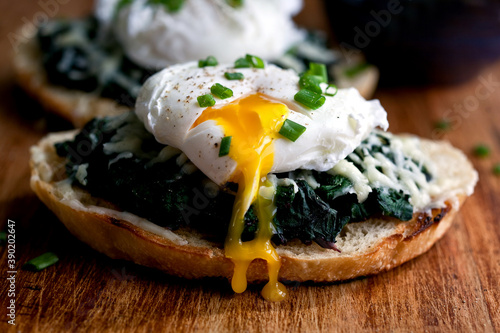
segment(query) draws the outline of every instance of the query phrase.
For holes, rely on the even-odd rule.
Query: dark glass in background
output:
[[[350,45],[362,51],[369,62],[378,66],[381,72],[380,85],[389,85],[439,83],[458,83],[474,77],[482,67],[500,59],[500,1],[482,0],[324,0],[335,37],[343,50]]]

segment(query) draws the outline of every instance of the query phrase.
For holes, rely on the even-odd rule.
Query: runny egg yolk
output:
[[[258,93],[236,100],[229,104],[219,108],[208,107],[193,124],[193,128],[207,120],[213,120],[224,129],[224,136],[232,136],[229,155],[237,164],[236,170],[231,176],[231,181],[237,183],[238,187],[227,237],[225,244],[225,255],[234,262],[234,271],[232,281],[232,289],[239,294],[246,290],[247,285],[246,272],[251,262],[255,259],[262,259],[267,261],[269,277],[269,281],[262,291],[263,298],[273,301],[282,300],[286,294],[286,289],[278,280],[278,275],[281,264],[280,258],[271,242],[272,233],[272,222],[275,211],[275,207],[271,199],[259,195],[259,188],[271,186],[265,177],[271,170],[274,158],[273,140],[279,137],[278,133],[283,123],[288,117],[289,109],[283,104]],[[259,220],[258,228],[255,238],[250,241],[242,242],[241,237],[244,227],[244,216],[253,203]]]

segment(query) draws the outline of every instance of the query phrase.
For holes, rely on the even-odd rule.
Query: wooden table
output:
[[[489,87],[493,90],[475,108],[471,103],[482,80],[475,78],[464,84],[446,87],[380,89],[376,95],[388,111],[392,132],[412,132],[425,137],[437,138],[443,135],[434,132],[433,123],[445,115],[454,116],[454,127],[442,136],[467,153],[479,172],[480,181],[473,196],[468,200],[449,231],[429,252],[389,272],[340,284],[317,285],[301,284],[289,285],[290,297],[280,303],[268,303],[259,296],[259,287],[253,287],[242,295],[234,295],[228,283],[220,280],[186,281],[125,262],[111,260],[78,242],[38,200],[29,188],[28,148],[48,131],[68,128],[69,124],[47,114],[15,87],[9,61],[11,46],[6,36],[42,9],[32,1],[0,1],[0,98],[0,222],[5,227],[8,218],[16,222],[16,327],[6,324],[6,308],[8,304],[7,261],[6,247],[2,247],[1,264],[0,331],[40,332],[81,331],[202,331],[339,331],[343,332],[376,331],[435,332],[462,331],[500,332],[500,224],[500,177],[492,173],[493,164],[500,162],[500,85]],[[59,263],[39,273],[26,272],[20,268],[24,262],[47,251],[55,251],[60,257]],[[59,6],[57,15],[79,15],[89,10],[89,4],[73,1]],[[486,143],[493,150],[489,157],[482,159],[473,156],[471,152],[476,143]],[[500,81],[500,64],[485,69],[478,77]],[[467,112],[458,112],[454,105],[462,106]]]

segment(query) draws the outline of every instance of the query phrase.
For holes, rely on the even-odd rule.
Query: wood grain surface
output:
[[[389,272],[340,284],[289,284],[290,296],[281,303],[266,302],[259,295],[260,285],[240,295],[234,294],[226,280],[186,281],[126,262],[111,260],[77,241],[38,200],[29,188],[28,148],[48,132],[70,128],[68,124],[45,112],[15,86],[9,58],[16,54],[7,36],[43,9],[35,2],[1,0],[0,6],[0,221],[3,230],[9,218],[16,222],[16,326],[7,324],[8,289],[7,254],[5,245],[1,250],[0,331],[18,332],[161,332],[191,331],[208,332],[231,331],[328,331],[351,332],[386,331],[409,332],[500,332],[500,223],[500,177],[492,173],[493,164],[500,163],[500,64],[493,64],[468,82],[455,86],[387,89],[379,89],[376,94],[388,112],[392,131],[413,133],[430,138],[444,138],[466,152],[479,172],[480,178],[475,194],[469,198],[448,233],[427,253]],[[57,264],[39,273],[26,272],[20,268],[25,261],[48,251],[55,251],[61,259]],[[79,16],[89,11],[90,4],[73,0],[59,5],[57,16]],[[433,123],[444,116],[453,117],[453,126],[447,133],[436,132]],[[472,149],[478,143],[486,143],[492,150],[491,156],[482,159],[473,156]]]

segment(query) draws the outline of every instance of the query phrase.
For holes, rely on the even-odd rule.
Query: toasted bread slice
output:
[[[54,85],[49,83],[47,77],[51,73],[46,73],[41,60],[41,52],[35,37],[31,36],[27,41],[19,46],[19,51],[14,58],[14,67],[18,84],[33,97],[47,110],[55,113],[70,121],[76,127],[80,128],[93,118],[100,116],[111,116],[130,111],[130,108],[118,103],[112,99],[100,97],[99,95],[76,90]],[[338,80],[337,86],[340,88],[355,87],[364,98],[369,99],[373,94],[378,82],[378,71],[375,66],[371,66],[354,77],[346,77],[342,71],[336,71],[336,76]]]
[[[122,105],[111,99],[101,97],[95,94],[66,88],[62,86],[56,86],[49,83],[47,79],[47,74],[43,66],[41,59],[41,52],[35,36],[31,36],[26,42],[19,45],[19,50],[16,54],[13,61],[16,78],[18,84],[40,103],[47,110],[53,112],[68,120],[77,127],[82,127],[90,120],[95,117],[117,115],[131,110],[129,107]]]
[[[222,245],[208,241],[200,234],[192,230],[184,229],[173,231],[160,227],[136,215],[118,210],[113,204],[94,197],[80,188],[71,186],[64,172],[65,160],[55,153],[54,143],[72,139],[77,132],[67,132],[49,135],[31,149],[31,186],[39,197],[77,238],[112,258],[129,260],[139,264],[159,269],[175,275],[187,278],[218,277],[232,278],[233,263],[224,256]],[[445,233],[466,197],[471,194],[477,179],[477,173],[464,155],[447,143],[423,140],[422,145],[425,152],[431,156],[438,166],[436,177],[444,181],[443,196],[446,200],[446,207],[422,213],[415,213],[412,220],[405,222],[390,218],[376,218],[361,222],[348,224],[337,238],[337,246],[342,252],[322,248],[315,244],[305,245],[297,241],[276,248],[283,261],[279,275],[280,279],[298,281],[336,281],[374,274],[393,268],[425,252]],[[247,275],[249,283],[269,279],[265,261],[258,259],[250,265]]]

